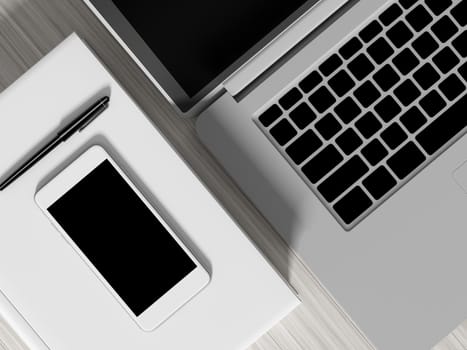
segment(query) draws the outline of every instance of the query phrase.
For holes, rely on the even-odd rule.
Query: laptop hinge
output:
[[[259,80],[263,80],[282,65],[301,47],[307,44],[312,40],[357,2],[359,0],[321,0],[311,8],[251,59],[240,68],[224,82],[224,87],[232,96],[236,96],[236,99],[240,99],[244,92],[252,86],[259,84]]]

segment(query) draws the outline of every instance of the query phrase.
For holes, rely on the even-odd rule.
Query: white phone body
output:
[[[157,212],[102,147],[98,146],[92,146],[53,179],[38,191],[35,197],[36,203],[65,239],[74,249],[108,290],[117,300],[135,322],[145,331],[151,331],[156,328],[205,287],[209,282],[209,275],[194,256],[183,244]],[[104,277],[57,221],[51,214],[48,209],[78,183],[107,159],[113,167],[144,204],[183,250],[196,266],[195,268],[143,312],[137,316]]]

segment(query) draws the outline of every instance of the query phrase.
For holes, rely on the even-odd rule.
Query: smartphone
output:
[[[110,293],[137,324],[145,331],[153,330],[203,289],[209,283],[209,275],[190,251],[182,242],[121,169],[101,146],[93,146],[84,153],[51,181],[38,191],[35,197],[37,204],[67,242],[73,247],[74,253],[78,254]]]

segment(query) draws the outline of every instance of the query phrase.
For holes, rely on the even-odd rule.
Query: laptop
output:
[[[298,0],[278,1],[238,0],[234,2],[201,1],[143,2],[138,3],[122,0],[85,0],[89,6],[176,109],[180,117],[195,117],[199,137],[249,198],[317,276],[323,285],[378,350],[430,349],[467,318],[467,214],[467,139],[464,135],[467,127],[467,0]]]

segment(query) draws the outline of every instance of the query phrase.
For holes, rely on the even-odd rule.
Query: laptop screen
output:
[[[270,33],[274,29],[307,2],[307,0],[241,0],[229,1],[207,0],[171,0],[145,1],[113,0],[114,4],[174,78],[188,96],[193,97],[214,80]]]

